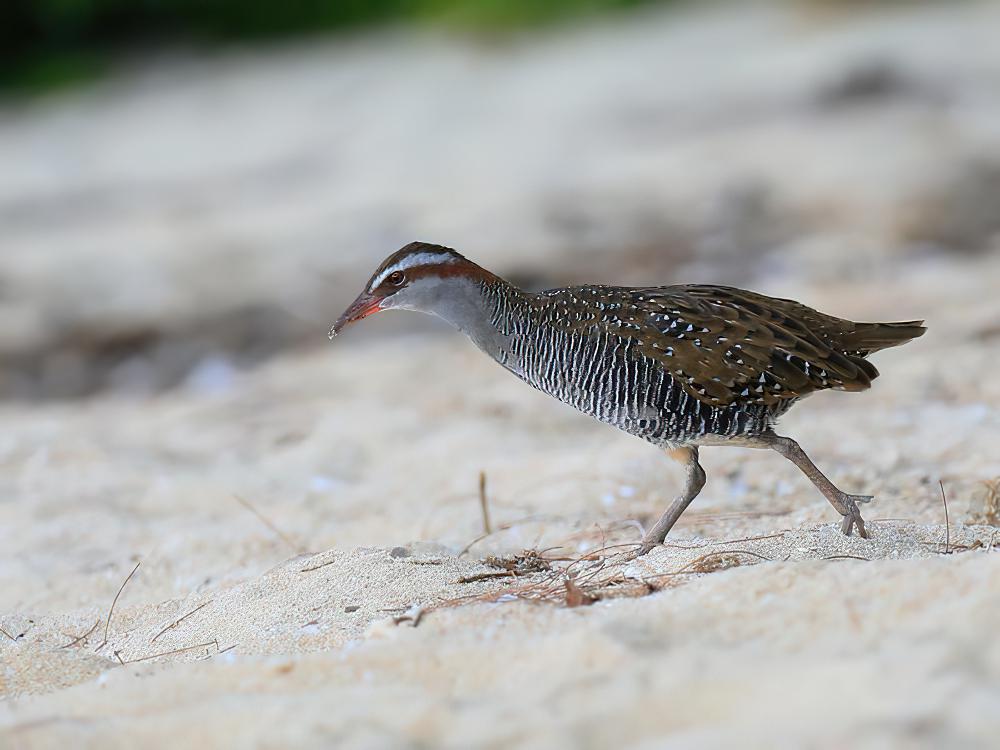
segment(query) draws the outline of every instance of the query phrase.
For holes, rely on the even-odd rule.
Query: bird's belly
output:
[[[507,367],[532,386],[592,417],[652,443],[666,447],[696,443],[708,436],[727,437],[763,431],[769,426],[766,414],[749,412],[736,405],[717,407],[700,401],[689,394],[653,360],[629,352],[626,344],[607,345],[598,338],[561,336],[556,332],[551,341],[522,352],[516,350]]]

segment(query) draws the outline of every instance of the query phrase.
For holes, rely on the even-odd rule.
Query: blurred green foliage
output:
[[[76,82],[99,74],[114,51],[176,40],[191,42],[268,38],[389,22],[438,22],[479,31],[505,30],[553,22],[562,19],[643,4],[652,0],[0,0],[0,88],[38,91]]]

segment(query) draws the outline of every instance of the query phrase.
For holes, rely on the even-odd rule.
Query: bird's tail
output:
[[[864,356],[883,349],[901,345],[923,335],[927,329],[923,326],[924,321],[907,321],[905,322],[877,323],[857,323],[853,331],[844,335],[842,339],[842,344],[846,350]]]

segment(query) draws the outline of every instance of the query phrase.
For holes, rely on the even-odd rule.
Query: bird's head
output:
[[[381,263],[362,292],[331,328],[329,334],[331,338],[339,333],[348,325],[378,312],[390,309],[404,309],[440,315],[454,295],[457,287],[474,284],[492,276],[454,250],[442,246],[418,242],[413,242],[398,250]]]

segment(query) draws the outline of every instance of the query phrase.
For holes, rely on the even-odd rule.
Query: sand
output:
[[[998,415],[978,399],[980,352],[930,334],[925,345],[897,352],[880,388],[861,396],[831,394],[803,404],[784,422],[840,484],[879,496],[866,511],[873,539],[845,538],[825,501],[779,457],[739,450],[704,451],[710,484],[664,547],[637,561],[621,560],[622,547],[573,563],[595,547],[633,542],[679,484],[679,472],[652,448],[545,401],[455,339],[376,344],[342,338],[333,350],[283,361],[246,375],[225,395],[174,394],[142,403],[105,401],[6,418],[21,450],[4,461],[4,482],[22,493],[6,510],[3,628],[17,639],[0,638],[5,698],[0,713],[6,745],[38,748],[63,743],[123,747],[145,744],[369,746],[632,745],[775,745],[991,744],[999,726],[992,707],[1000,694],[997,527],[984,523],[985,480],[997,475]],[[347,382],[342,376],[374,358],[394,359],[393,376],[419,394],[395,409],[392,430],[376,425],[387,378]],[[547,547],[553,570],[461,583],[460,579],[504,572],[486,559]],[[446,420],[441,413],[458,376],[476,378],[488,396],[462,398]],[[476,476],[484,468],[494,533],[460,553],[483,533]],[[950,527],[945,530],[938,478],[949,488]],[[569,597],[561,570],[568,566],[583,597]],[[107,621],[113,598],[136,561],[139,565]],[[942,351],[958,365],[939,380]],[[947,395],[926,402],[922,382]]]
[[[7,281],[0,345],[7,356],[0,407],[0,747],[733,747],[994,747],[1000,734],[1000,511],[994,489],[1000,470],[999,380],[1000,240],[988,169],[998,144],[1000,55],[975,41],[996,26],[996,5],[968,4],[829,16],[748,4],[743,11],[670,11],[518,40],[508,55],[461,40],[395,36],[154,63],[64,98],[6,110],[0,125],[0,215],[7,217],[0,273]],[[327,343],[324,332],[389,246],[416,237],[446,239],[488,266],[535,282],[721,280],[782,294],[855,319],[927,317],[926,337],[873,359],[884,375],[864,394],[820,393],[793,409],[781,425],[843,489],[877,496],[864,511],[873,538],[843,537],[834,511],[792,466],[776,455],[737,449],[703,450],[708,485],[663,546],[638,561],[626,553],[679,489],[682,472],[653,447],[597,423],[524,386],[442,325],[384,315]],[[844,80],[885,51],[898,78],[886,94],[858,101]],[[486,87],[494,93],[449,139],[429,113]],[[58,164],[27,147],[79,125]],[[637,60],[662,74],[662,91],[619,81]],[[224,96],[232,121],[258,123],[236,139],[203,103]],[[754,65],[715,60],[703,42],[723,39]],[[138,352],[109,369],[108,342],[127,334]],[[331,126],[371,121],[350,152]],[[701,87],[687,86],[681,58],[701,72]],[[482,471],[491,526],[486,534],[478,486]],[[446,153],[447,180],[426,165]],[[422,191],[400,175],[425,174]],[[959,193],[964,220],[950,226]],[[554,168],[572,154],[575,173]]]

